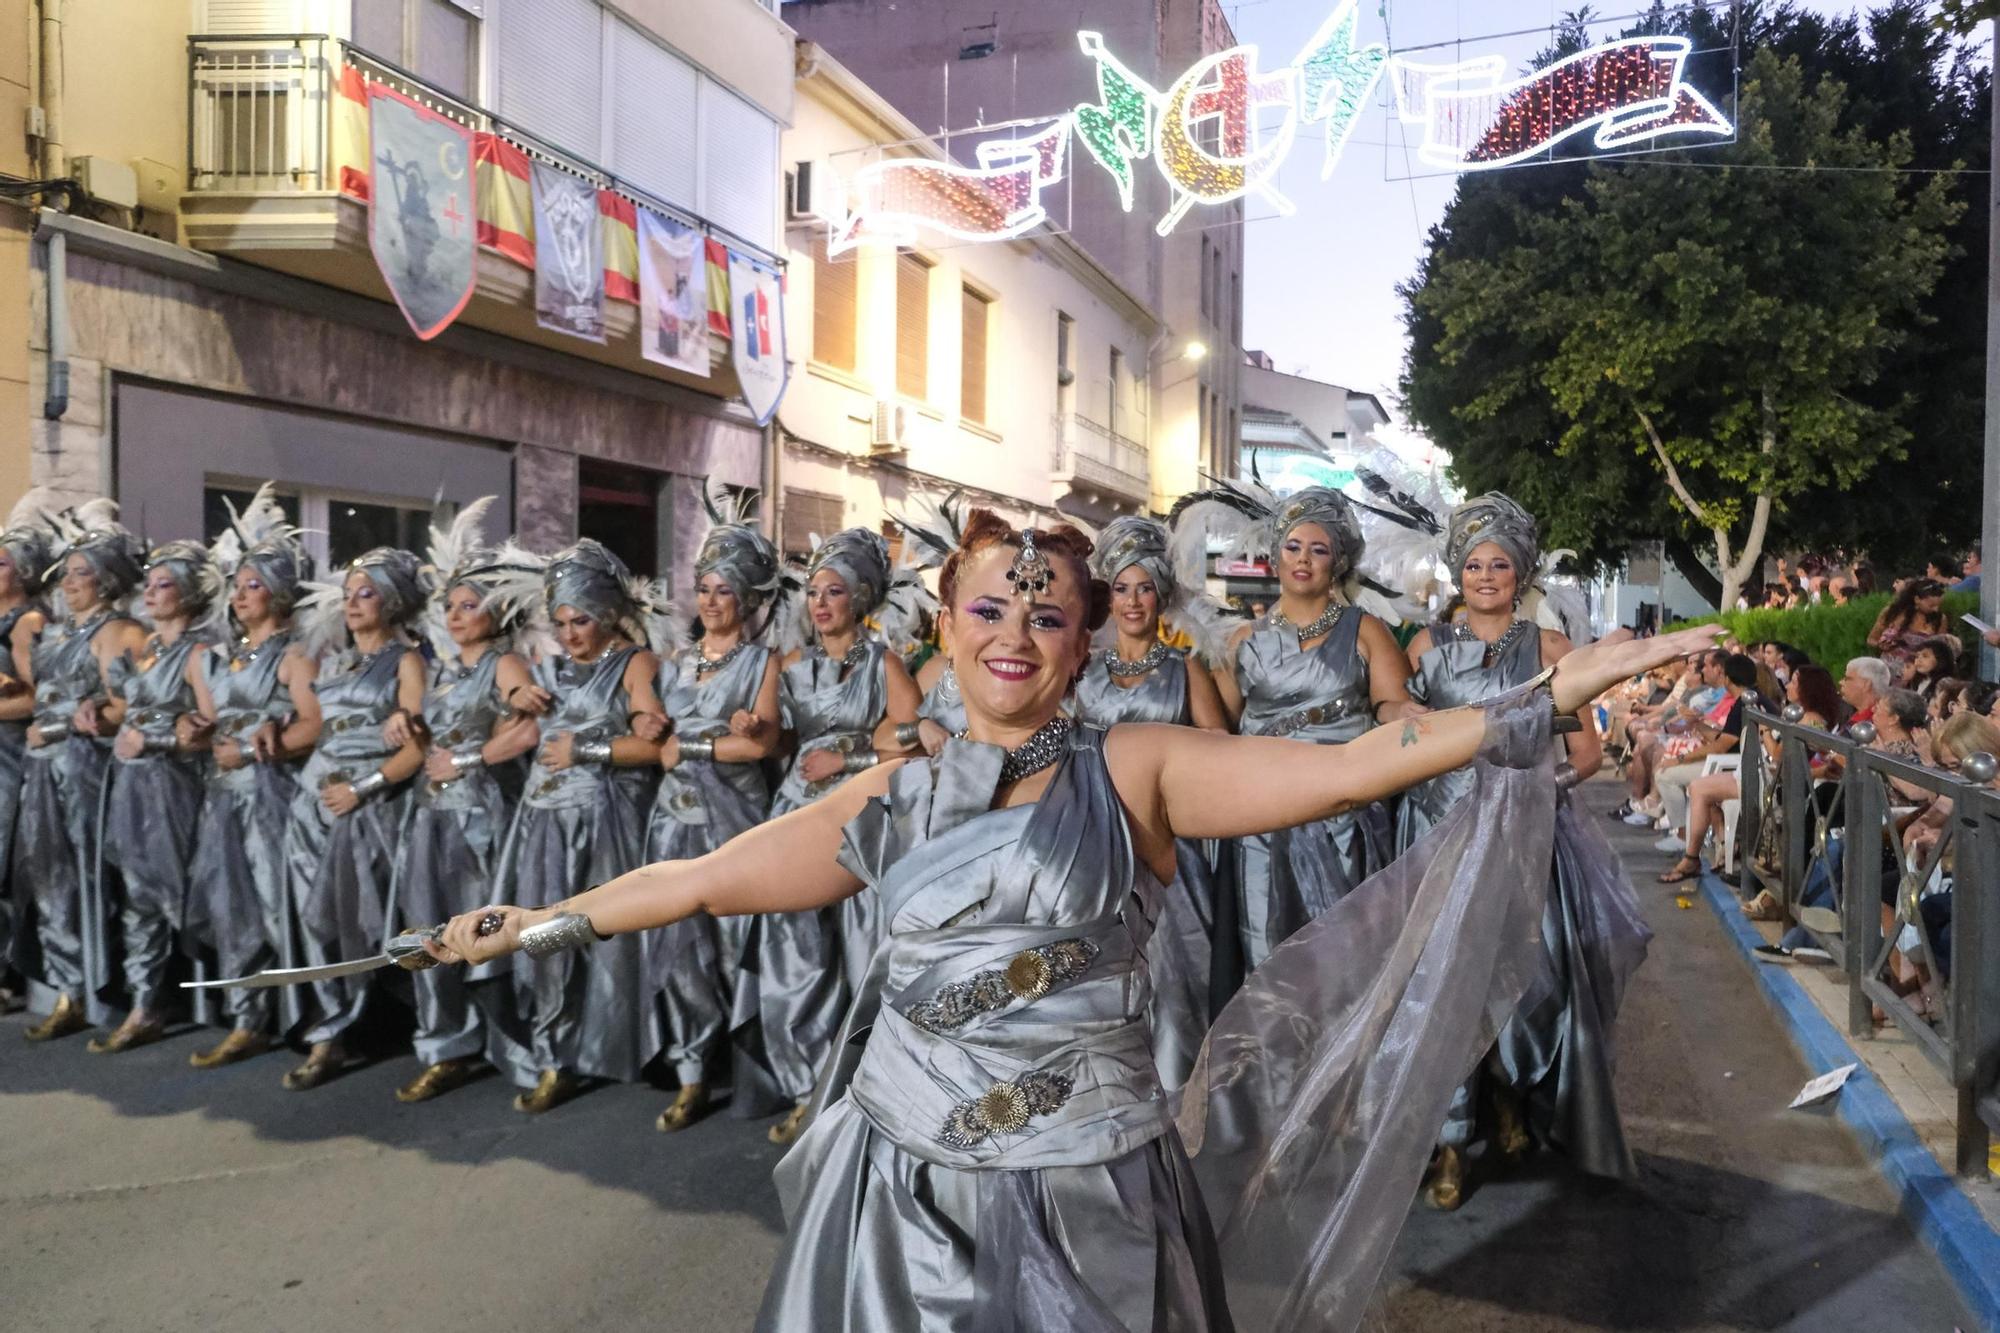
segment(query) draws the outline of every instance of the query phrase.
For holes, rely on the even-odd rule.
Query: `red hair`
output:
[[[1093,633],[1108,620],[1110,609],[1110,585],[1092,575],[1088,561],[1094,545],[1079,529],[1067,524],[1056,524],[1050,527],[1033,529],[1037,548],[1070,566],[1084,592],[1086,627]],[[945,561],[940,574],[939,593],[944,606],[955,607],[958,581],[967,561],[991,547],[1003,547],[1018,551],[1023,546],[1022,533],[990,510],[975,508],[968,514],[959,546]]]

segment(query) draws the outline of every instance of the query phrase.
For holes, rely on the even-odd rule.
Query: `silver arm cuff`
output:
[[[573,756],[577,762],[609,765],[613,758],[612,743],[608,740],[599,740],[577,741],[572,748]]]
[[[921,741],[920,722],[912,722],[897,724],[893,735],[898,746],[905,749],[917,747]]]
[[[162,738],[144,737],[142,754],[147,755],[173,754],[178,752],[179,746],[176,738],[170,736]]]
[[[586,915],[581,913],[565,912],[547,921],[522,930],[518,938],[520,949],[535,959],[545,959],[568,949],[585,947],[600,940]]]
[[[1568,762],[1561,762],[1555,766],[1555,781],[1559,790],[1566,790],[1576,787],[1583,780],[1581,775],[1574,765]]]
[[[879,756],[873,749],[848,754],[842,764],[842,772],[848,774],[860,773],[874,767],[879,761]]]
[[[679,757],[682,761],[693,760],[714,761],[716,743],[712,740],[682,740],[679,745]]]
[[[453,768],[460,773],[487,767],[487,762],[480,750],[473,749],[454,753],[451,760]]]
[[[357,798],[365,798],[386,789],[390,784],[386,776],[378,769],[352,781],[349,788]]]
[[[37,724],[37,728],[44,741],[51,743],[66,739],[73,734],[72,724],[66,720]]]

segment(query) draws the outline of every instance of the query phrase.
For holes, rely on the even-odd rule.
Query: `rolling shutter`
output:
[[[552,146],[597,161],[600,153],[603,70],[603,12],[594,0],[505,0],[492,20],[495,26],[495,101],[501,118],[548,142]]]
[[[697,70],[623,21],[614,19],[611,30],[612,68],[607,91],[611,101],[610,146],[606,165],[616,175],[670,203],[692,211],[698,209],[696,148]]]
[[[970,421],[983,424],[987,421],[988,338],[991,302],[968,286],[962,290],[961,375],[961,394],[960,415]]]
[[[921,401],[928,397],[927,367],[929,343],[928,316],[930,265],[912,253],[898,255],[896,271],[896,343],[897,353],[896,386],[899,394]]]
[[[777,125],[768,115],[716,83],[703,78],[699,92],[703,195],[700,211],[708,220],[765,249],[773,249],[779,176]]]
[[[852,251],[840,258],[828,259],[826,235],[822,231],[813,241],[813,359],[823,364],[851,372],[856,369],[857,317],[856,301],[858,264]]]

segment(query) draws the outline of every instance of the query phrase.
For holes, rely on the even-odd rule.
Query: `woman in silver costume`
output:
[[[920,745],[927,754],[937,755],[947,739],[963,731],[968,723],[949,652],[941,650],[922,665],[915,678],[921,696],[918,711]],[[940,502],[909,517],[898,516],[894,520],[903,532],[902,564],[915,572],[940,568],[959,546],[964,524],[962,492],[954,491]]]
[[[1552,680],[1486,707],[1420,716],[1342,745],[1306,746],[1177,726],[1078,727],[1059,714],[1106,603],[1084,566],[1090,546],[1071,528],[1019,533],[976,513],[940,590],[971,731],[937,756],[887,763],[695,860],[650,865],[543,911],[496,907],[452,920],[432,956],[443,962],[578,950],[695,915],[812,911],[873,886],[890,933],[850,1017],[811,1125],[778,1170],[790,1230],[757,1325],[766,1330],[865,1328],[880,1333],[994,1330],[1346,1330],[1356,1325],[1421,1174],[1437,1119],[1487,1041],[1480,1015],[1517,999],[1535,948],[1536,905],[1521,876],[1548,855],[1555,791],[1548,755],[1552,708],[1573,712],[1611,683],[1710,638],[1699,631],[1578,651]],[[1175,1123],[1153,1065],[1144,1000],[1148,924],[1176,869],[1176,838],[1232,837],[1326,818],[1478,756],[1478,791],[1430,839],[1278,948],[1215,1023]]]
[[[768,817],[771,794],[761,763],[775,751],[781,736],[780,654],[752,629],[751,618],[770,604],[780,585],[780,556],[770,540],[748,521],[730,521],[711,507],[712,526],[697,554],[695,595],[702,637],[676,656],[663,658],[660,687],[668,728],[659,758],[664,774],[651,815],[646,860],[684,860],[710,852]],[[656,971],[665,1002],[668,1033],[667,1056],[681,1085],[675,1100],[655,1122],[661,1132],[675,1132],[692,1123],[709,1104],[709,1074],[729,1033],[755,1043],[761,1039],[756,987],[739,985],[755,922],[747,916],[721,919],[691,918],[662,931]]]
[[[852,528],[825,538],[812,552],[804,572],[810,643],[785,655],[781,678],[781,713],[797,749],[772,803],[772,818],[819,800],[849,775],[917,749],[918,690],[898,658],[869,635],[864,619],[885,609],[892,573],[886,541],[872,529]],[[756,969],[738,977],[738,1010],[757,1014],[757,1041],[739,1046],[736,1098],[748,1115],[783,1108],[789,1113],[769,1134],[774,1143],[792,1142],[803,1123],[806,1104],[845,1010],[848,987],[860,985],[881,934],[875,899],[864,893],[827,910],[762,918],[751,931]]]
[[[550,558],[544,577],[544,603],[563,653],[545,657],[535,666],[532,700],[541,714],[537,755],[496,871],[495,886],[524,908],[537,908],[626,872],[644,861],[646,827],[660,745],[632,733],[634,715],[662,712],[655,688],[660,658],[646,646],[654,593],[602,544],[586,539]],[[648,982],[655,939],[634,935],[590,956],[516,961],[517,998],[531,1025],[531,1066],[517,1082],[516,1110],[541,1114],[576,1095],[585,1076],[632,1082],[665,1043],[664,1025]]]
[[[292,691],[297,722],[283,740],[286,753],[311,745],[292,807],[285,849],[289,907],[300,923],[306,961],[313,966],[379,952],[389,926],[390,891],[400,833],[424,753],[412,738],[394,746],[385,739],[384,726],[396,712],[414,713],[422,709],[427,681],[423,658],[407,631],[426,603],[421,564],[413,552],[376,547],[355,559],[345,570],[338,604],[346,645],[325,659],[310,689]],[[334,978],[312,984],[317,1015],[306,1033],[310,1055],[284,1077],[284,1087],[297,1091],[317,1088],[342,1071],[348,1058],[344,1038],[365,1009],[374,987],[366,978]],[[330,588],[307,611],[314,628],[331,617]]]
[[[493,496],[465,506],[446,529],[432,528],[429,561],[435,588],[424,620],[435,654],[420,715],[392,714],[385,727],[384,741],[399,748],[413,740],[426,752],[402,834],[394,881],[392,923],[431,924],[491,897],[495,869],[522,786],[520,758],[534,748],[539,737],[532,715],[547,704],[515,642],[541,593],[545,561],[511,544],[497,551],[483,542],[480,530]],[[482,1061],[503,1070],[517,1083],[533,1080],[533,1057],[521,1039],[509,969],[492,967],[469,974],[425,972],[413,977],[417,1017],[414,1052],[424,1068],[395,1094],[404,1103],[425,1102],[459,1088],[482,1073]]]
[[[1102,532],[1092,557],[1092,573],[1109,585],[1112,644],[1092,654],[1075,688],[1077,720],[1105,728],[1127,721],[1195,726],[1225,733],[1230,727],[1213,678],[1193,653],[1168,646],[1159,636],[1164,612],[1174,612],[1177,628],[1190,621],[1189,602],[1171,561],[1169,530],[1157,520],[1135,516],[1116,519]],[[1149,977],[1153,990],[1151,1013],[1156,1062],[1163,1082],[1170,1091],[1183,1085],[1209,1023],[1215,901],[1214,871],[1203,846],[1183,839],[1176,844],[1177,876],[1154,927]]]
[[[1215,680],[1243,735],[1282,737],[1319,744],[1349,742],[1375,725],[1397,723],[1422,711],[1407,695],[1408,663],[1383,620],[1361,608],[1363,589],[1357,569],[1364,550],[1361,529],[1351,503],[1337,491],[1311,486],[1280,500],[1256,485],[1229,483],[1184,498],[1174,506],[1175,543],[1203,552],[1211,532],[1224,536],[1230,550],[1245,556],[1267,554],[1280,582],[1279,596],[1268,617],[1236,629],[1223,652]],[[1231,857],[1242,965],[1253,969],[1286,937],[1323,911],[1390,859],[1391,830],[1379,806],[1239,840]]]
[[[75,1033],[108,1016],[102,993],[108,986],[107,907],[96,894],[101,800],[122,704],[108,694],[104,680],[111,661],[142,646],[146,632],[124,612],[124,603],[140,581],[145,548],[115,520],[116,504],[102,499],[53,517],[59,532],[62,614],[45,632],[31,655],[36,707],[26,736],[28,762],[16,832],[13,875],[28,886],[36,919],[39,976],[30,975],[31,1001],[51,1006],[46,1019],[23,1034],[33,1042]]]
[[[204,788],[201,762],[181,722],[198,708],[193,684],[197,662],[210,646],[206,621],[222,597],[222,578],[207,549],[196,541],[176,541],[153,549],[146,559],[143,587],[144,609],[152,627],[141,648],[114,659],[106,673],[107,686],[123,706],[100,832],[103,869],[116,869],[123,886],[118,912],[122,965],[130,1012],[114,1031],[89,1043],[91,1053],[117,1053],[158,1040],[166,1031],[167,975],[177,936],[188,943],[190,869]],[[111,898],[105,883],[100,896]]]
[[[32,492],[17,503],[0,538],[0,875],[8,884],[0,894],[0,1014],[15,1012],[26,1002],[19,986],[28,971],[32,928],[26,877],[11,876],[15,830],[27,763],[26,733],[35,706],[32,652],[47,624],[47,612],[41,599],[43,576],[53,562],[53,530],[42,512],[37,495]]]
[[[1579,819],[1567,790],[1600,768],[1603,748],[1593,727],[1566,737],[1552,859],[1541,925],[1542,955],[1538,977],[1479,1069],[1455,1096],[1425,1190],[1431,1205],[1449,1211],[1462,1203],[1467,1150],[1478,1127],[1482,1102],[1490,1102],[1493,1145],[1505,1158],[1519,1158],[1537,1138],[1592,1174],[1629,1179],[1636,1173],[1620,1124],[1612,1082],[1612,1028],[1626,982],[1644,958],[1650,935],[1622,867],[1591,821]],[[1538,582],[1543,557],[1537,522],[1508,497],[1495,492],[1457,506],[1445,528],[1443,561],[1456,580],[1460,612],[1420,631],[1409,646],[1413,697],[1434,709],[1476,704],[1532,679],[1573,651],[1566,634],[1537,622],[1562,623]],[[1406,850],[1472,793],[1473,773],[1461,768],[1418,785],[1407,793],[1399,809],[1398,845]]]
[[[245,976],[268,967],[305,966],[305,948],[287,901],[284,852],[301,763],[312,741],[302,729],[287,730],[298,697],[310,697],[317,668],[292,631],[293,614],[311,571],[311,559],[267,484],[212,548],[230,588],[231,641],[195,658],[194,694],[198,703],[189,738],[206,744],[211,756],[190,874],[196,923],[189,932],[214,951],[222,976]],[[268,1051],[278,1033],[301,1022],[303,994],[291,988],[231,988],[220,993],[230,1031],[213,1047],[191,1053],[188,1062],[197,1069],[220,1068]]]

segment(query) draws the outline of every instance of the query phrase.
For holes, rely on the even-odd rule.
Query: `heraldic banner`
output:
[[[698,230],[641,208],[638,213],[642,353],[647,359],[706,378],[710,373],[708,298],[704,237]]]
[[[728,254],[733,330],[733,363],[744,399],[760,427],[768,424],[777,411],[788,384],[789,369],[786,358],[781,274],[732,249]]]
[[[370,247],[388,288],[419,339],[433,339],[454,321],[472,298],[475,279],[475,228],[472,182],[473,135],[470,128],[429,110],[379,84],[368,85],[373,179],[370,195]]]
[[[605,341],[604,246],[596,184],[538,161],[533,166],[533,183],[536,315],[541,327],[597,342]]]

